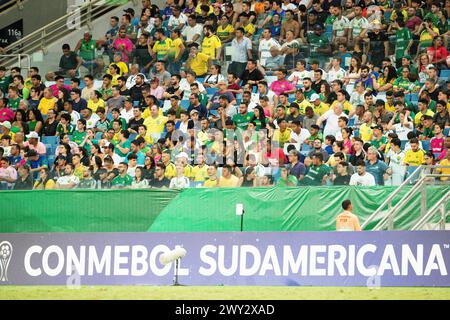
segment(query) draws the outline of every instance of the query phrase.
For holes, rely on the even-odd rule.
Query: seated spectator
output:
[[[57,179],[55,186],[55,189],[74,189],[80,182],[79,178],[78,177],[74,175],[75,166],[73,164],[69,163],[68,163],[65,168],[65,175],[64,175]]]
[[[366,164],[363,160],[359,160],[356,164],[356,173],[354,173],[351,177],[349,185],[358,186],[375,186],[376,182],[374,176],[366,171]]]
[[[78,72],[79,68],[83,62],[81,57],[74,52],[70,50],[69,44],[63,44],[62,48],[63,54],[60,59],[59,65],[59,69],[57,71],[46,73],[46,81],[55,81],[55,76],[60,76],[66,78],[72,78],[76,77]]]

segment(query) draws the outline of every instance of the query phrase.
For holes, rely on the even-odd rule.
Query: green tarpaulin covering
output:
[[[6,191],[0,192],[0,232],[146,232],[161,211],[173,199],[178,195],[179,191],[175,190],[70,190],[65,191],[50,190],[46,191]]]
[[[396,187],[296,187],[292,188],[244,188],[222,189],[188,189],[184,191],[166,207],[147,231],[171,231],[175,232],[192,231],[240,231],[240,217],[235,214],[235,203],[242,203],[245,209],[244,222],[244,231],[308,231],[335,230],[335,217],[342,211],[341,204],[343,200],[350,199],[353,204],[353,212],[359,216],[361,224],[376,210],[391,193],[395,191]],[[420,215],[420,197],[418,196],[402,209],[395,221],[395,229],[409,229]],[[450,187],[427,187],[427,202],[429,207],[441,198]],[[395,204],[408,191],[403,190],[395,200]],[[380,219],[376,219],[368,228],[372,228]]]
[[[181,190],[130,190],[4,191],[0,192],[0,232],[166,232],[195,232],[240,231],[240,217],[235,215],[235,204],[240,203],[244,204],[245,211],[244,222],[244,231],[302,231],[335,230],[335,216],[341,212],[341,202],[346,199],[352,199],[354,211],[360,218],[361,224],[396,188],[394,187],[303,187],[299,188],[246,188],[214,189],[197,188]],[[409,229],[420,214],[420,194],[403,209],[395,220],[395,229]],[[449,187],[427,187],[428,207],[439,200]],[[396,199],[397,202],[408,190],[404,190]],[[372,228],[378,219],[368,227]]]

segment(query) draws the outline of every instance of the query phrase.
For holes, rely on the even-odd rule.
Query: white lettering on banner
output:
[[[241,246],[240,257],[240,266],[239,275],[244,276],[251,276],[255,275],[258,271],[260,267],[261,263],[261,255],[258,248],[252,245],[243,245]],[[251,254],[253,257],[253,264],[252,266],[247,268],[247,254]]]
[[[114,256],[114,275],[121,275],[125,276],[129,274],[129,269],[127,268],[121,268],[121,264],[128,264],[128,257],[124,257],[123,258],[122,253],[128,253],[129,251],[129,246],[117,246],[115,247]]]
[[[74,267],[78,275],[83,276],[85,273],[85,265],[86,247],[84,246],[80,246],[80,251],[78,255],[77,254],[72,246],[68,246],[67,248],[66,275],[72,275],[73,273],[72,267],[73,268]]]
[[[347,255],[347,253],[345,249],[346,248],[341,245],[331,245],[330,247],[329,245],[328,258],[328,275],[333,277],[334,273],[334,268],[335,264],[338,271],[340,276],[346,276],[347,274],[344,265]]]
[[[42,251],[42,247],[37,245],[33,245],[35,246],[30,247],[25,254],[24,260],[24,264],[26,272],[31,276],[35,276],[33,277],[40,276],[42,273],[41,268],[33,268],[31,265],[31,256],[36,253],[36,254],[40,254]]]
[[[394,275],[399,276],[400,272],[397,260],[395,254],[394,248],[392,244],[388,244],[385,248],[381,261],[379,266],[377,275],[381,276],[383,275],[385,270],[392,270]]]
[[[269,245],[266,251],[259,274],[260,276],[264,276],[268,270],[272,270],[274,271],[274,275],[279,276],[281,276],[281,271],[276,251],[275,246],[271,245]]]
[[[88,275],[91,276],[94,274],[94,267],[96,272],[95,273],[100,274],[104,273],[105,275],[109,276],[111,273],[111,246],[105,246],[101,259],[99,259],[95,246],[89,246],[88,265]],[[103,268],[105,271],[103,272]]]
[[[153,249],[150,254],[150,255],[149,259],[150,269],[154,275],[159,276],[164,276],[168,274],[170,272],[172,263],[170,263],[160,268],[157,265],[157,260],[159,264],[159,262],[157,259],[158,254],[162,254],[170,251],[172,250],[168,247],[164,245],[158,245],[153,248]]]
[[[281,276],[314,276],[324,277],[361,275],[365,277],[383,276],[387,273],[396,276],[407,276],[412,274],[418,276],[427,276],[438,273],[442,276],[447,276],[447,270],[441,246],[437,244],[432,245],[426,256],[424,244],[418,244],[413,247],[407,244],[378,246],[368,243],[358,248],[354,245],[303,245],[297,246],[285,245],[281,247],[270,245],[263,247],[248,244],[227,246],[207,244],[201,247],[199,253],[187,251],[194,257],[192,261],[198,262],[198,274],[207,277],[219,274],[223,276],[258,276],[263,277],[268,275]],[[158,262],[159,255],[171,251],[168,246],[160,244],[150,248],[144,245],[120,245],[99,247],[93,246],[71,246],[61,247],[54,245],[43,247],[36,245],[29,247],[24,256],[24,269],[31,277],[48,276],[53,277],[63,274],[67,275],[92,276],[99,274],[106,276],[125,276],[142,277],[150,273],[158,277],[167,276],[175,266],[174,262],[163,266]],[[179,275],[188,276],[190,271],[188,267],[182,268],[180,264]]]
[[[319,253],[325,253],[326,251],[326,246],[322,245],[314,245],[310,246],[310,275],[313,276],[325,276],[326,274],[326,269],[322,269],[317,267],[317,264],[324,264],[325,262],[325,257],[323,256],[318,256]]]
[[[402,262],[402,275],[407,275],[408,273],[408,264],[410,264],[416,275],[421,276],[423,275],[423,245],[418,245],[417,248],[416,258],[414,255],[412,251],[408,245],[403,245],[402,248],[403,257]]]
[[[44,252],[42,260],[43,267],[43,271],[49,276],[56,276],[60,274],[64,267],[64,254],[62,250],[59,246],[53,245],[47,248]],[[49,265],[50,255],[54,253],[57,257],[57,262],[56,267],[52,268]]]
[[[221,245],[219,246],[218,247],[218,267],[219,273],[225,276],[231,276],[235,274],[236,274],[238,266],[239,256],[238,258],[239,252],[239,247],[235,245],[232,246],[232,255],[231,259],[226,259],[225,254],[225,246]],[[226,260],[229,261],[231,260],[231,265],[228,269],[225,265]]]
[[[376,245],[370,244],[366,244],[361,247],[357,253],[356,258],[356,263],[358,271],[364,276],[369,277],[370,277],[376,274],[376,269],[370,268],[366,268],[364,262],[364,257],[367,252],[370,252],[375,253],[377,249]]]
[[[201,248],[200,253],[200,261],[209,265],[209,268],[204,268],[202,265],[198,270],[201,276],[211,276],[216,273],[217,268],[217,264],[215,259],[214,258],[209,256],[208,253],[215,254],[217,250],[217,247],[213,245],[206,245]],[[235,260],[236,265],[237,263],[237,259],[232,259]],[[224,259],[223,257],[222,260]]]
[[[283,276],[287,276],[291,274],[298,274],[301,265],[302,268],[301,273],[302,277],[307,275],[307,272],[308,246],[301,246],[296,260],[294,258],[291,247],[286,245],[287,246],[283,246]]]
[[[143,276],[147,274],[148,270],[148,265],[147,261],[148,251],[146,247],[142,245],[137,245],[133,247],[131,259],[131,275],[134,276]]]
[[[424,273],[425,277],[430,275],[432,270],[439,270],[441,274],[442,275],[447,275],[447,271],[444,260],[442,254],[441,247],[437,244],[433,244]],[[434,261],[437,260],[437,263]]]

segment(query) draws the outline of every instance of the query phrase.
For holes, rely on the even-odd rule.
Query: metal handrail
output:
[[[441,230],[445,229],[445,220],[446,216],[450,213],[445,211],[445,207],[447,203],[450,199],[450,191],[449,191],[425,214],[412,228],[411,230],[414,231],[421,229],[430,218],[433,217],[436,212],[436,210],[441,209],[441,221],[440,219]]]
[[[421,165],[399,186],[384,202],[380,205],[376,211],[365,220],[361,227],[363,230],[370,223],[371,223],[376,216],[384,209],[386,205],[392,206],[392,201],[400,192],[404,187],[410,184],[410,182],[415,175],[421,170],[423,166]]]
[[[8,9],[16,5],[18,5],[20,9],[20,7],[25,0],[11,0],[1,5],[0,6],[0,12],[3,13]]]
[[[18,53],[20,54],[0,54],[0,58],[3,57],[17,57],[18,61],[18,66],[22,68],[21,64],[22,58],[23,57],[27,58],[27,66],[23,67],[25,69],[29,70],[31,67],[31,58],[29,54],[22,54]]]
[[[51,43],[74,31],[71,29],[67,28],[67,22],[69,18],[74,17],[75,12],[70,12],[63,16],[40,28],[28,35],[4,48],[4,52],[9,54],[18,53],[32,53],[38,50],[46,51],[46,44]],[[92,20],[116,8],[118,6],[110,5],[104,5],[104,0],[89,0],[89,2],[78,8],[80,24],[80,27],[86,26],[90,29]],[[10,65],[12,59],[1,59],[0,64],[6,66]]]

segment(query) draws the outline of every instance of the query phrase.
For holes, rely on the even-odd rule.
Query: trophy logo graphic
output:
[[[12,246],[8,241],[4,241],[0,243],[0,282],[4,282],[8,281],[7,274],[9,263],[10,262],[13,250]]]

